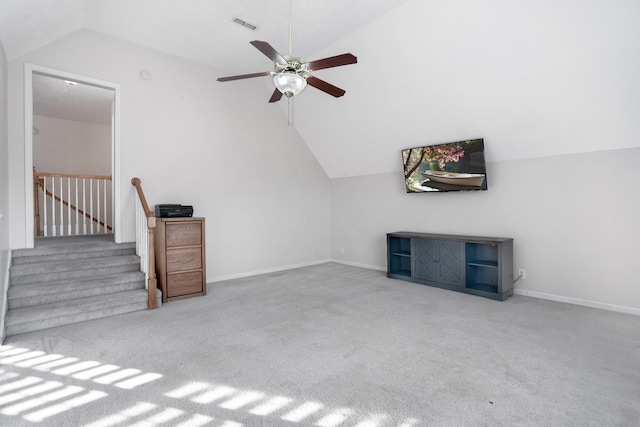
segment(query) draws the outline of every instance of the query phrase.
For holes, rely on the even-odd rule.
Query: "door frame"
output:
[[[25,243],[27,248],[34,248],[34,208],[33,185],[33,81],[32,77],[34,73],[55,78],[70,80],[114,91],[114,99],[112,113],[112,178],[113,182],[112,199],[114,227],[114,238],[117,243],[122,243],[122,224],[119,192],[120,194],[120,107],[121,89],[119,84],[51,68],[25,62],[24,71],[24,125],[25,147],[25,214],[27,214],[25,232]]]

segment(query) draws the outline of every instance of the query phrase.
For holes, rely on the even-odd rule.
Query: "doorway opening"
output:
[[[118,110],[119,87],[115,84],[35,66],[26,67],[25,84],[25,155],[27,178],[27,213],[27,246],[32,248],[35,237],[83,236],[88,235],[111,235],[119,243],[118,184]]]

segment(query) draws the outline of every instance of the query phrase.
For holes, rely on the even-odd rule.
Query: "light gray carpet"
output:
[[[155,311],[139,312],[8,338],[0,351],[0,426],[225,426],[411,427],[420,426],[577,426],[640,426],[640,317],[517,296],[501,302],[386,278],[383,273],[332,263],[208,285],[208,296],[172,302]]]

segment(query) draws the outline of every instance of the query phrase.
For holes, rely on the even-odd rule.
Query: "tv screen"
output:
[[[484,157],[484,147],[483,138],[407,149],[402,150],[406,190],[409,193],[483,190],[487,189],[486,169]]]

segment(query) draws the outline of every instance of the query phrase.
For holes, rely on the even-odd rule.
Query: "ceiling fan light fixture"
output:
[[[307,83],[306,79],[298,74],[289,72],[283,72],[275,75],[273,79],[274,83],[278,90],[286,96],[290,98],[298,94],[305,88]]]

